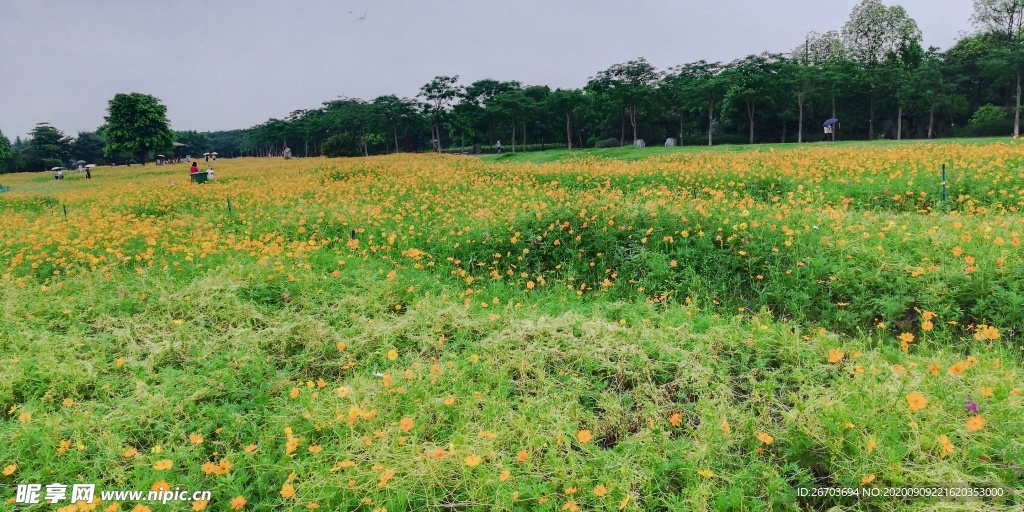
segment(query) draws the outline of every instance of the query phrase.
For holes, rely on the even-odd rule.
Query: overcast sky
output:
[[[473,0],[162,0],[0,0],[0,130],[11,139],[27,134],[37,122],[45,121],[71,135],[100,126],[108,102],[116,93],[138,92],[154,95],[164,101],[173,129],[206,131],[244,128],[343,96],[369,99],[386,93],[412,97],[435,75],[460,75],[463,85],[485,77],[558,87],[582,87],[588,77],[611,65],[643,56],[660,69],[701,59],[724,61],[763,51],[788,51],[803,42],[806,32],[839,29],[858,0],[661,0],[519,0],[500,2]],[[971,0],[900,0],[923,32],[924,46],[947,48],[970,29]]]

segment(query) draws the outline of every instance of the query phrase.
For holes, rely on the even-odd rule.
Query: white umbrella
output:
[[[165,156],[161,154],[159,155],[155,155],[160,158],[165,158]]]
[[[205,156],[212,154],[208,152],[207,152],[202,154]]]
[[[52,171],[65,170],[65,168],[63,167],[55,167],[50,170]]]
[[[98,166],[95,164],[88,164],[83,167],[88,168],[94,168]]]
[[[218,155],[218,153],[216,152],[212,152],[209,154],[214,155]]]

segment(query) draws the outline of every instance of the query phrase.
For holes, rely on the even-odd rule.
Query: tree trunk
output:
[[[512,122],[512,152],[515,153],[516,149],[516,124],[514,116],[513,115]]]
[[[898,108],[898,115],[896,137],[897,140],[901,140],[902,134],[903,108],[901,104]]]
[[[869,131],[868,135],[870,140],[875,140],[874,121],[875,115],[874,92],[872,91],[869,96]]]
[[[632,126],[633,134],[633,143],[635,146],[637,139],[637,125],[636,114],[637,114],[635,105],[630,107],[630,121]]]
[[[781,143],[785,144],[786,140],[787,128],[787,124],[785,120],[783,120],[782,123],[782,130]]]
[[[934,135],[934,128],[935,114],[936,102],[933,98],[929,114],[928,138],[932,139]]]
[[[709,124],[707,135],[708,135],[708,145],[709,147],[713,145],[713,101],[709,101],[707,110],[708,114],[708,118]]]
[[[398,139],[397,134],[397,126],[393,126],[393,131],[395,146],[395,153],[400,152]]]
[[[804,96],[802,92],[798,94],[798,108],[799,112],[798,129],[798,143],[802,143],[803,128],[804,112]]]
[[[747,106],[749,126],[749,144],[754,144],[754,121],[755,107],[754,103],[748,101]]]
[[[836,118],[836,99],[834,95],[833,95],[831,99],[832,109],[832,118]]]
[[[571,140],[572,136],[571,131],[570,115],[568,111],[565,112],[566,118],[567,142],[567,149],[572,150],[572,142]]]
[[[625,124],[624,114],[622,109],[620,109],[620,146],[624,146],[624,122]]]
[[[1016,93],[1015,106],[1014,129],[1014,137],[1019,137],[1020,118],[1021,96],[1021,73],[1018,69],[1016,77]]]
[[[684,129],[684,117],[685,113],[681,108],[679,111],[680,122],[679,131],[679,136],[678,145],[681,146],[683,145]]]

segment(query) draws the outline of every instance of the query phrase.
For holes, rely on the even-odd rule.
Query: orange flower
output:
[[[593,489],[594,494],[599,497],[603,497],[608,494],[608,492],[605,486],[600,484]]]
[[[475,467],[479,465],[482,461],[481,457],[475,454],[472,454],[464,458],[465,465],[471,467]]]
[[[138,452],[137,448],[132,447],[134,448],[130,448],[123,453],[124,458],[129,458],[134,457]]]
[[[388,470],[383,472],[380,476],[380,479],[377,485],[378,488],[384,487],[395,475],[396,473],[393,471]]]
[[[953,375],[959,375],[965,371],[969,366],[968,364],[963,361],[959,361],[953,365],[949,368],[948,372]]]
[[[905,396],[906,400],[911,411],[917,411],[923,409],[926,405],[927,401],[924,396],[924,395],[918,392],[913,392]]]
[[[524,450],[517,453],[517,461],[520,462],[524,462],[529,459],[530,455],[528,451]]]
[[[209,503],[209,500],[197,500],[192,503],[192,510],[196,512],[200,512],[206,509]]]
[[[873,437],[868,441],[867,446],[867,453],[870,455],[874,450],[876,446],[876,441]]]
[[[287,499],[292,497],[296,493],[294,488],[291,484],[287,483],[283,485],[281,491],[280,489],[280,494],[283,498]]]
[[[575,501],[576,500],[572,500],[567,503],[561,508],[562,511],[575,512],[579,512],[580,508]]]
[[[829,349],[828,362],[834,364],[838,363],[844,359],[845,353],[838,349]]]
[[[863,477],[861,481],[861,485],[865,485],[869,484],[874,481],[876,477],[875,474],[871,474]]]
[[[204,438],[201,434],[197,433],[193,433],[195,434],[189,434],[189,438],[192,444],[198,445],[203,443],[204,442]]]
[[[942,451],[940,457],[944,458],[955,451],[954,446],[946,435],[941,435],[936,439],[942,447]]]
[[[970,418],[966,423],[966,428],[971,431],[977,431],[983,428],[986,422],[986,420],[981,415],[977,415]]]
[[[164,459],[155,462],[153,466],[154,469],[159,471],[164,470],[170,469],[173,465],[172,461],[168,459]]]
[[[592,438],[592,432],[589,430],[580,430],[577,435],[578,441],[582,444],[587,444],[591,442]]]
[[[681,424],[682,419],[680,413],[674,413],[669,417],[669,421],[672,426],[677,427]]]
[[[2,472],[3,476],[8,476],[12,475],[17,469],[19,467],[15,464],[12,464],[5,467],[4,468]]]
[[[721,430],[725,433],[727,434],[731,433],[731,427],[728,421],[724,419],[720,426]]]
[[[405,417],[401,419],[399,426],[403,432],[407,432],[414,427],[414,421],[409,417]]]
[[[165,480],[160,480],[151,485],[151,490],[157,492],[170,490],[170,486]]]
[[[756,436],[758,440],[767,445],[773,444],[774,438],[770,435],[763,432],[757,432]]]
[[[233,498],[230,503],[230,508],[233,510],[241,510],[247,503],[244,497],[239,495]]]
[[[510,470],[506,469],[499,474],[499,481],[503,482],[507,481],[510,476]]]

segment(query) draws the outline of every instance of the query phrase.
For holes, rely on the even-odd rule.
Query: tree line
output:
[[[295,156],[352,156],[430,150],[460,151],[491,150],[498,140],[510,151],[557,147],[604,147],[631,144],[640,139],[655,145],[674,138],[678,145],[821,141],[823,120],[839,118],[841,139],[897,139],[1020,134],[1021,73],[1024,68],[1024,0],[973,0],[975,33],[964,36],[946,51],[921,46],[922,34],[916,23],[900,5],[887,6],[879,0],[862,0],[840,29],[808,33],[803,43],[786,53],[763,52],[724,63],[703,60],[660,70],[641,57],[595,73],[580,89],[552,89],[548,86],[489,79],[462,84],[457,76],[438,76],[423,86],[414,99],[385,94],[374,99],[340,98],[246,129],[215,132],[175,132],[171,136],[193,155],[215,150],[222,156],[276,156],[288,147]],[[37,126],[27,141],[17,137],[12,144],[0,134],[0,170],[37,170],[55,162],[80,159],[98,163],[119,159],[146,158],[174,148],[153,146],[148,154],[108,148],[109,123],[102,128],[70,138],[46,123]]]

